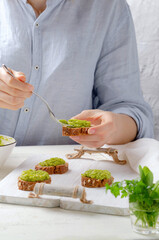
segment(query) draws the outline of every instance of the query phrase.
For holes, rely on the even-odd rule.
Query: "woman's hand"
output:
[[[32,95],[33,87],[33,86],[28,83],[25,82],[26,80],[24,73],[15,71],[10,69],[16,79],[15,79],[10,75],[2,68],[0,68],[0,108],[4,108],[14,110],[16,110],[22,107],[23,107],[25,99],[31,96]]]
[[[72,118],[83,120],[91,121],[91,123],[92,127],[90,128],[88,132],[89,134],[84,136],[80,136],[70,137],[70,138],[79,143],[88,147],[93,148],[98,148],[104,145],[105,144],[113,145],[114,144],[124,144],[129,142],[135,139],[137,132],[137,127],[136,123],[132,118],[127,115],[114,113],[100,110],[86,110],[77,115]]]

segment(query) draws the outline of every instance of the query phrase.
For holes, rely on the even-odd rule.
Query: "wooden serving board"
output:
[[[71,198],[51,196],[42,195],[40,199],[34,199],[28,198],[29,192],[18,190],[17,184],[17,180],[23,170],[33,169],[36,164],[49,158],[54,156],[42,154],[44,155],[35,155],[29,158],[25,161],[17,168],[13,171],[0,182],[0,202],[17,204],[24,205],[28,205],[42,207],[60,207],[64,209],[85,211],[92,212],[109,214],[120,215],[129,215],[128,198],[121,199],[120,197],[116,198],[108,192],[106,195],[105,188],[99,188],[94,189],[86,188],[87,198],[88,200],[92,200],[94,204],[84,204],[80,202],[80,200]],[[106,158],[109,160],[104,160],[101,154],[98,158],[94,159],[88,155],[88,158],[74,159],[70,160],[66,159],[65,154],[58,154],[56,157],[61,157],[62,158],[69,163],[69,170],[67,173],[60,175],[52,175],[52,184],[55,184],[65,186],[72,186],[81,185],[81,173],[83,173],[89,169],[105,169],[109,170],[114,178],[114,181],[120,181],[126,179],[132,179],[138,176],[130,167],[128,163],[125,165],[116,165],[110,157]]]

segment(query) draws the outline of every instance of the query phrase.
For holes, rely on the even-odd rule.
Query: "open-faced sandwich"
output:
[[[62,128],[62,135],[65,136],[71,136],[86,135],[88,134],[88,130],[91,126],[91,122],[90,121],[74,119],[71,119],[67,121],[65,120],[60,120],[61,123],[66,124],[66,127],[65,124]]]
[[[85,187],[92,188],[104,187],[107,182],[110,186],[111,185],[114,179],[111,175],[111,173],[107,170],[90,169],[88,170],[83,174],[81,174],[81,185]]]
[[[51,158],[41,162],[35,166],[36,171],[37,170],[41,170],[45,171],[49,174],[62,174],[67,172],[68,170],[68,163],[63,160],[62,158],[54,157],[55,158]]]
[[[36,183],[42,183],[40,182],[49,183],[47,184],[51,183],[51,179],[48,173],[44,171],[40,170],[36,171],[36,170],[29,169],[31,170],[27,170],[23,171],[21,175],[19,176],[18,181],[18,186],[19,190],[29,191],[33,191],[34,187]]]

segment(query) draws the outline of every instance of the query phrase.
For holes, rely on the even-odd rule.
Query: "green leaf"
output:
[[[108,184],[105,185],[106,189],[106,193],[109,189],[110,190],[112,194],[116,197],[120,195],[120,191],[124,188],[120,185],[122,184],[118,182],[113,183],[110,187]]]
[[[139,167],[140,177],[142,182],[145,184],[147,185],[145,186],[150,186],[150,188],[153,184],[153,174],[148,167],[144,166],[143,169],[140,165]]]
[[[154,199],[159,199],[159,181],[157,181],[156,184],[154,184],[151,194],[151,197]]]
[[[154,190],[158,195],[159,198],[159,181],[157,181],[156,184],[155,183],[153,190],[154,188]]]
[[[140,164],[139,166],[140,178],[144,183],[145,177],[145,176],[142,168]]]
[[[143,172],[145,176],[145,178],[144,182],[146,185],[151,187],[153,184],[153,174],[148,167],[144,166],[143,168]]]
[[[128,192],[126,190],[122,190],[121,193],[122,193],[121,198],[127,197],[128,196]]]
[[[106,191],[107,193],[110,188],[111,190],[111,187],[107,182],[105,186],[106,187]]]

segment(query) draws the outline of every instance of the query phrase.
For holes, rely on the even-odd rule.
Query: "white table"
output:
[[[83,239],[90,240],[122,240],[155,239],[159,239],[159,236],[155,236],[149,237],[137,234],[132,231],[129,217],[125,217],[101,214],[65,210],[58,208],[44,208],[5,204],[0,203],[0,240],[8,240],[12,239],[19,240],[50,240],[54,239],[59,240],[79,240]],[[72,152],[72,146],[29,146],[25,147],[15,147],[11,155],[4,165],[0,170],[0,180],[1,180],[22,162],[33,154],[53,153],[54,152],[58,153],[62,148],[67,153]]]

